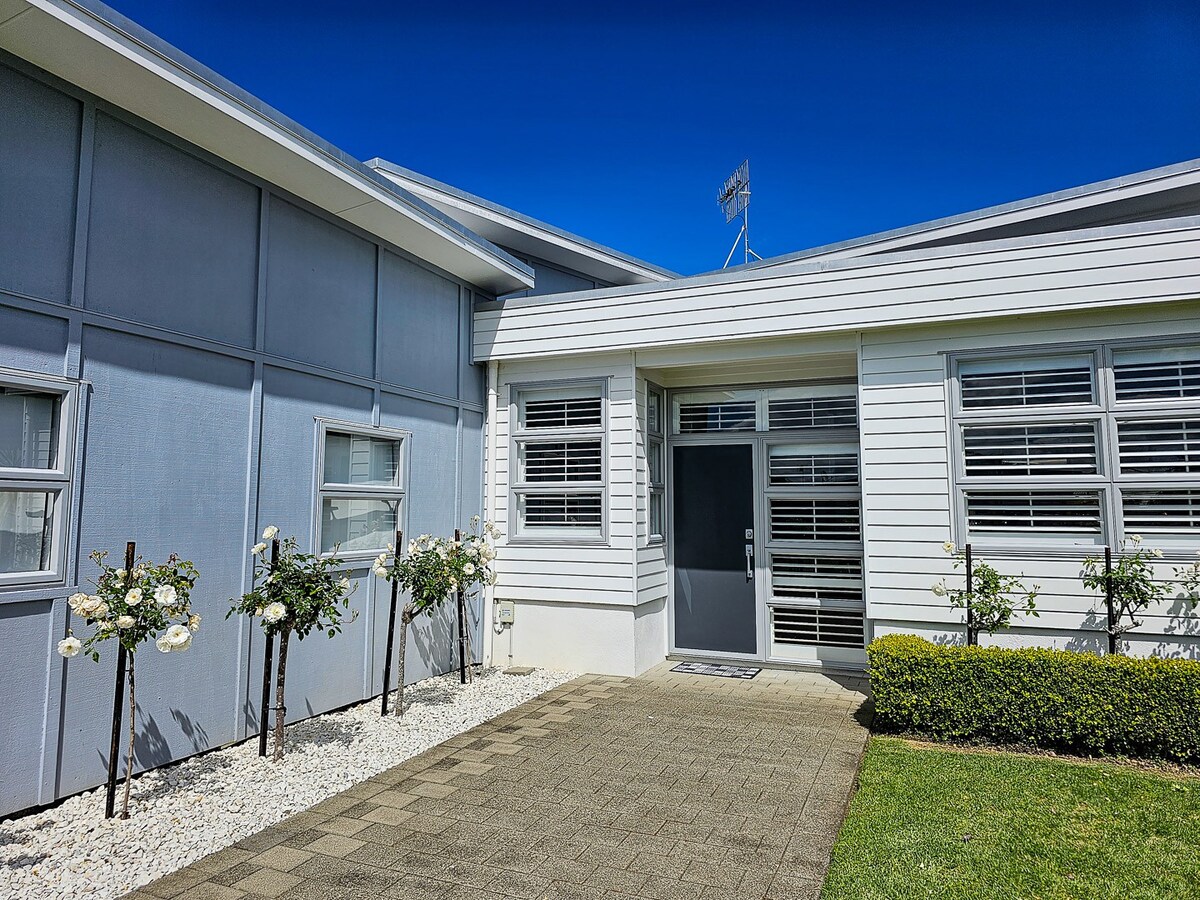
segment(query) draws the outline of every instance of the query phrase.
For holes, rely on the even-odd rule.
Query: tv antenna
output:
[[[749,263],[752,257],[758,260],[763,259],[750,248],[748,226],[748,208],[750,197],[749,166],[748,159],[743,161],[723,183],[717,195],[718,202],[724,212],[727,224],[736,219],[741,219],[741,227],[722,268],[727,268],[740,243],[743,249],[744,263]]]

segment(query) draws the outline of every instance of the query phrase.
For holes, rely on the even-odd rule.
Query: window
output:
[[[858,427],[856,386],[849,384],[808,384],[789,387],[696,391],[673,394],[674,434],[681,435],[725,432],[846,430]]]
[[[580,539],[600,540],[604,539],[605,433],[604,385],[600,381],[515,389],[513,409],[513,449],[515,462],[512,491],[515,523],[514,534],[518,539],[547,540]]]
[[[646,399],[646,448],[648,479],[648,538],[651,543],[662,542],[665,534],[665,484],[664,397],[661,389],[647,384]]]
[[[1159,348],[1101,345],[1078,351],[1033,358],[1013,357],[956,360],[955,430],[958,456],[957,475],[963,538],[998,545],[1118,543],[1124,535],[1145,533],[1166,546],[1200,538],[1200,346]]]
[[[66,383],[17,375],[0,374],[0,585],[11,586],[59,582],[63,580],[72,458],[75,387]]]
[[[318,501],[318,545],[322,553],[338,552],[348,557],[373,556],[394,541],[396,531],[402,521],[406,484],[407,433],[388,429],[353,426],[332,422],[321,422],[320,487]]]

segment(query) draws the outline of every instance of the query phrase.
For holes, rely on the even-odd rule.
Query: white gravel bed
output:
[[[280,765],[257,757],[257,739],[134,777],[128,820],[103,819],[103,788],[72,797],[51,809],[0,822],[0,898],[114,898],[233,843],[399,763],[575,677],[569,673],[536,670],[528,676],[505,675],[494,668],[477,674],[472,684],[459,685],[457,672],[405,687],[406,712],[402,720],[380,717],[378,699],[287,727],[284,759]]]

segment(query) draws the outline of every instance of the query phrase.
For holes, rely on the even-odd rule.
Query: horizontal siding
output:
[[[1200,228],[1139,227],[1056,236],[1016,247],[996,244],[832,267],[805,267],[801,272],[729,282],[604,292],[580,300],[520,301],[476,309],[474,346],[479,359],[591,352],[619,347],[634,348],[840,330],[863,330],[921,322],[947,321],[1195,297],[1200,271]]]
[[[931,592],[933,583],[944,578],[951,587],[961,587],[965,580],[941,546],[952,534],[949,431],[945,352],[1005,348],[1023,349],[1073,341],[1099,341],[1200,332],[1200,303],[1013,320],[1008,327],[989,323],[959,323],[936,329],[909,328],[863,334],[861,356],[862,434],[864,477],[863,519],[869,571],[868,613],[877,634],[895,631],[962,637],[963,612]],[[1090,648],[1103,624],[1103,599],[1083,587],[1078,576],[1087,549],[1081,548],[1076,556],[1005,555],[998,559],[980,554],[1006,573],[1023,575],[1026,585],[1039,587],[1038,617],[1018,619],[1012,634],[984,640]],[[1172,599],[1147,611],[1136,637],[1140,650],[1195,655],[1200,622],[1186,605]],[[1172,575],[1169,562],[1160,568],[1162,578]]]

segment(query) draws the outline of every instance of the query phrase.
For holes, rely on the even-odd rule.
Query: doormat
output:
[[[761,668],[748,667],[720,664],[688,663],[684,662],[675,667],[670,671],[692,674],[742,679],[746,680],[754,678],[761,670]]]

